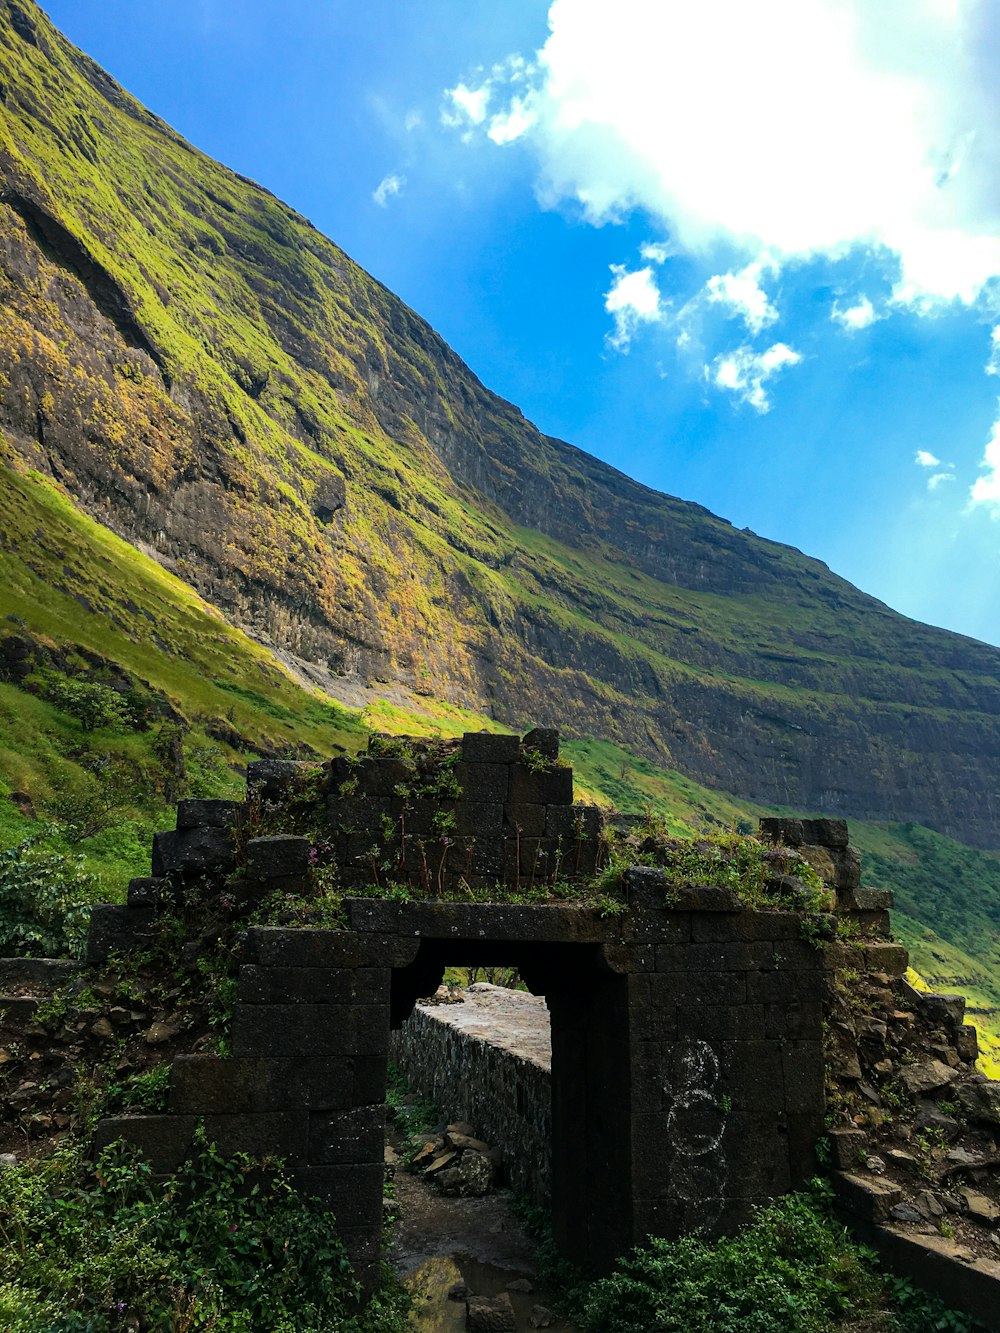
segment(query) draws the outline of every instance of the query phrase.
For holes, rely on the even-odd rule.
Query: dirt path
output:
[[[420,1177],[405,1171],[400,1162],[395,1175],[395,1199],[399,1214],[388,1258],[402,1279],[416,1294],[414,1325],[425,1333],[463,1333],[466,1327],[466,1293],[470,1296],[495,1297],[506,1291],[515,1310],[517,1333],[531,1333],[535,1327],[546,1327],[553,1333],[576,1333],[572,1325],[559,1318],[543,1324],[531,1324],[532,1314],[540,1307],[551,1309],[553,1297],[538,1284],[535,1242],[526,1235],[513,1210],[510,1190],[501,1189],[483,1198],[456,1198],[439,1195]]]

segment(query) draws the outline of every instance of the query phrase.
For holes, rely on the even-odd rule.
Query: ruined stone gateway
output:
[[[591,873],[599,855],[600,823],[595,809],[572,804],[572,772],[558,765],[556,734],[536,732],[524,738],[471,733],[452,748],[448,794],[414,795],[405,788],[419,764],[392,755],[333,762],[319,776],[339,876],[359,894],[343,901],[346,929],[251,928],[244,933],[229,1056],[181,1055],[173,1063],[168,1114],[104,1119],[97,1129],[97,1147],[123,1137],[145,1151],[157,1171],[170,1171],[186,1156],[199,1119],[222,1150],[281,1156],[297,1186],[328,1201],[361,1282],[377,1282],[382,1210],[384,1105],[389,1035],[440,982],[448,964],[512,965],[549,1007],[552,1040],[552,1217],[557,1242],[568,1256],[601,1270],[646,1234],[676,1235],[698,1227],[720,1234],[746,1221],[755,1205],[798,1186],[811,1174],[825,1109],[822,1025],[829,962],[803,934],[799,912],[747,910],[728,888],[669,885],[658,869],[628,870],[624,910],[610,914],[563,904],[531,906],[362,896],[389,851],[396,857],[394,875],[424,889],[443,894],[465,883],[524,883],[557,869],[565,878]],[[292,835],[251,838],[237,855],[239,809],[226,802],[182,801],[175,833],[157,835],[153,879],[133,881],[127,906],[94,909],[88,959],[97,964],[156,935],[161,903],[192,877],[225,877],[230,889],[256,902],[274,887],[305,883],[309,843]],[[858,889],[858,861],[840,821],[784,821],[773,831],[806,846],[837,892],[838,907],[874,930],[885,923],[884,903]],[[270,762],[250,768],[251,798],[277,800],[303,777],[300,766]],[[905,950],[881,943],[882,970],[905,968]],[[407,866],[407,816],[414,843]]]

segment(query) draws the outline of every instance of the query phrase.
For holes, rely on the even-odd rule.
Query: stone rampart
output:
[[[440,1107],[450,1119],[469,1121],[479,1136],[500,1149],[508,1182],[541,1207],[551,1202],[551,1034],[548,1010],[542,997],[481,983],[468,988],[461,1003],[418,1003],[409,1019],[390,1036],[390,1057],[414,1087]]]

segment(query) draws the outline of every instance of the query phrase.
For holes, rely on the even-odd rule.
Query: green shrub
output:
[[[587,1333],[822,1333],[836,1328],[845,1317],[861,1315],[881,1306],[882,1282],[867,1261],[866,1255],[851,1244],[843,1228],[830,1221],[821,1202],[807,1195],[792,1195],[760,1213],[753,1224],[734,1238],[711,1243],[695,1236],[672,1241],[655,1238],[623,1259],[616,1273],[581,1290],[575,1318]]]
[[[126,731],[135,729],[141,724],[135,700],[109,686],[48,670],[39,673],[41,695],[58,708],[76,718],[85,732],[105,727]]]
[[[88,929],[90,907],[94,897],[96,878],[82,869],[82,859],[57,852],[41,850],[36,839],[28,839],[0,853],[0,954],[43,956],[75,956],[82,952]]]
[[[225,1160],[201,1132],[192,1159],[167,1180],[155,1180],[145,1160],[116,1144],[102,1154],[93,1176],[88,1175],[78,1146],[60,1148],[55,1155],[0,1172],[0,1315],[11,1309],[21,1321],[2,1324],[24,1333],[112,1333],[136,1325],[157,1333],[208,1328],[226,1333],[402,1333],[404,1300],[394,1293],[377,1299],[363,1315],[356,1314],[356,1288],[346,1257],[334,1234],[332,1215],[319,1201],[298,1196],[279,1173],[260,1173],[255,1181],[252,1161],[243,1156]]]

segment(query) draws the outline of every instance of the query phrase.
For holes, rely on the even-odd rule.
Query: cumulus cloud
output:
[[[976,504],[986,504],[992,506],[992,516],[996,519],[1000,519],[1000,419],[993,425],[990,437],[986,446],[981,464],[983,475],[978,478],[972,486],[970,494],[972,502]]]
[[[760,413],[768,412],[771,406],[766,387],[769,380],[783,369],[798,364],[802,359],[799,353],[780,341],[761,353],[746,345],[716,358],[712,365],[706,368],[706,378],[717,387],[729,391]]]
[[[993,77],[1000,50],[1000,6],[977,0],[721,0],[619,0],[611,22],[605,0],[552,0],[549,11],[550,36],[530,63],[515,57],[473,87],[460,83],[448,93],[450,112],[504,144],[524,139],[537,154],[539,191],[544,201],[576,200],[590,220],[599,224],[643,208],[682,249],[705,256],[721,244],[751,263],[769,254],[779,263],[822,256],[841,257],[857,247],[877,252],[896,264],[895,299],[922,311],[952,299],[972,303],[1000,273],[1000,82]],[[868,310],[859,301],[854,314],[844,327],[860,328]]]
[[[986,367],[986,373],[993,375],[1000,375],[1000,324],[992,329],[991,338],[990,354]]]
[[[941,466],[941,460],[935,456],[932,452],[922,449],[918,449],[915,454],[915,461],[919,466],[927,468],[937,467]]]
[[[405,177],[395,174],[386,175],[376,188],[372,195],[374,202],[380,207],[385,208],[391,198],[399,195],[405,184]]]
[[[706,297],[710,303],[724,305],[734,315],[741,317],[748,330],[755,335],[777,320],[779,314],[761,287],[759,279],[764,265],[758,262],[749,264],[738,273],[730,272],[712,276],[706,285]]]
[[[612,285],[605,295],[605,309],[612,316],[615,331],[607,338],[610,345],[627,353],[633,335],[640,324],[658,321],[662,315],[661,296],[651,266],[629,272],[624,265],[611,265],[613,277]]]
[[[857,331],[868,327],[879,318],[871,301],[866,297],[862,296],[854,305],[843,307],[835,302],[831,314],[832,319],[848,331]]]

